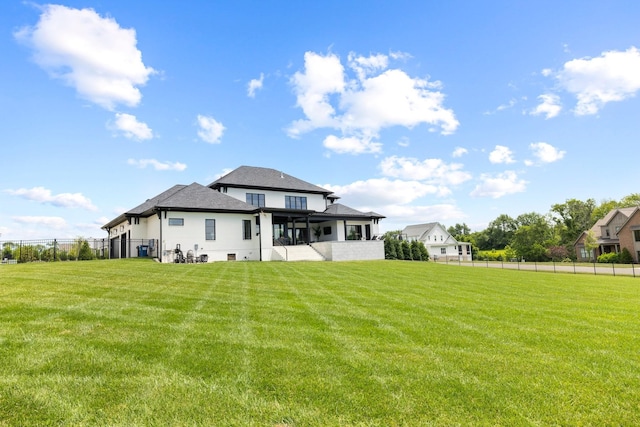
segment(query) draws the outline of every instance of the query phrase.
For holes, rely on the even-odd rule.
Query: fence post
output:
[[[54,263],[56,261],[57,247],[57,241],[58,240],[54,239],[53,246],[53,259]]]
[[[614,278],[615,276],[615,263],[612,263],[612,268]]]

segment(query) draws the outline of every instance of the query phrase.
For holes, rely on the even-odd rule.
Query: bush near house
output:
[[[419,241],[412,241],[410,244],[407,240],[401,241],[388,235],[386,235],[384,241],[385,259],[396,260],[428,261],[430,256],[424,244]]]
[[[613,253],[606,253],[599,256],[598,255],[597,262],[600,263],[618,263],[619,261],[619,257],[617,253],[611,252]]]

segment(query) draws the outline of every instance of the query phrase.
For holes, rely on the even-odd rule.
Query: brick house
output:
[[[588,230],[583,232],[579,237],[574,244],[576,255],[578,261],[590,261],[605,253],[620,253],[624,247],[629,251],[635,263],[640,261],[640,207],[630,207],[628,208],[618,208],[611,211],[603,218],[599,220]],[[591,231],[596,239],[597,246],[594,250],[594,253],[588,253],[585,247],[585,239],[590,230]]]

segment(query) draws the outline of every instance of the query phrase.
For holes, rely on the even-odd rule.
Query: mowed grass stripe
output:
[[[405,262],[301,263],[215,263],[203,265],[162,265],[144,260],[14,265],[0,269],[0,425],[169,425],[423,425],[638,424],[640,363],[638,352],[640,292],[638,279],[524,272]]]

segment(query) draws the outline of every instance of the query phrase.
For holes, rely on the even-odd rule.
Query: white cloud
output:
[[[575,59],[565,63],[562,70],[556,74],[562,88],[578,97],[574,111],[576,115],[587,115],[596,114],[607,102],[620,101],[634,96],[640,88],[640,50],[632,47],[624,51],[611,51],[603,52],[600,57]]]
[[[141,52],[136,48],[137,43],[135,30],[121,28],[113,18],[103,18],[92,9],[75,9],[59,5],[44,5],[38,23],[32,27],[25,27],[14,34],[17,39],[25,43],[33,49],[35,62],[54,77],[62,80],[70,86],[74,87],[80,96],[105,108],[111,110],[119,103],[134,107],[140,103],[141,95],[138,86],[144,85],[154,70],[143,65]]]
[[[397,60],[407,60],[412,58],[414,57],[410,54],[406,52],[396,51],[390,51],[389,55],[392,59]]]
[[[424,123],[440,128],[442,134],[451,134],[456,130],[459,124],[451,110],[443,108],[444,94],[434,89],[438,87],[439,83],[410,77],[402,70],[387,70],[379,75],[362,80],[359,87],[354,90],[349,90],[342,95],[340,104],[346,112],[341,118],[341,125],[347,129],[362,129],[375,134],[382,128],[397,126],[411,128],[419,124]]]
[[[452,157],[456,158],[461,157],[469,152],[468,151],[466,148],[460,147],[456,147],[453,152],[452,155]]]
[[[423,223],[433,221],[445,221],[462,220],[468,216],[455,204],[440,204],[415,206],[409,205],[389,205],[380,210],[387,218],[380,224],[388,230],[401,229],[408,224],[412,224]]]
[[[133,159],[128,159],[127,163],[130,165],[135,166],[139,168],[145,168],[149,166],[153,167],[155,170],[162,171],[172,170],[177,171],[183,171],[187,168],[186,164],[178,162],[161,162],[155,159],[141,159],[137,160]]]
[[[388,67],[388,57],[382,54],[372,55],[368,57],[358,56],[352,52],[348,56],[348,61],[349,67],[353,69],[357,73],[359,80],[363,80],[368,76],[385,69]]]
[[[305,52],[305,67],[303,72],[296,72],[291,80],[297,99],[297,104],[303,111],[305,118],[292,123],[287,130],[289,136],[294,137],[318,128],[340,129],[343,138],[355,137],[361,140],[377,139],[380,129],[396,126],[411,128],[420,124],[430,125],[432,130],[439,130],[443,134],[453,133],[459,125],[452,110],[443,107],[444,95],[440,90],[440,83],[418,78],[412,78],[400,69],[388,69],[388,56],[379,54],[365,57],[350,53],[347,62],[355,75],[352,79],[348,77],[339,57],[334,54],[321,55],[313,52]]]
[[[542,163],[550,163],[555,162],[563,158],[566,153],[566,151],[559,150],[555,147],[545,142],[536,142],[538,143],[533,143],[529,146],[535,157]]]
[[[338,127],[339,122],[333,118],[335,111],[329,100],[329,95],[343,92],[345,87],[344,68],[336,55],[330,54],[326,56],[319,55],[313,52],[306,52],[304,56],[305,60],[305,73],[296,72],[291,80],[297,97],[297,104],[303,111],[308,120],[296,120],[288,130],[289,135],[294,137],[316,128],[327,127]]]
[[[12,195],[21,197],[25,199],[41,203],[50,204],[58,207],[73,208],[81,208],[96,212],[97,208],[91,201],[91,200],[80,193],[64,193],[53,195],[50,190],[43,187],[35,187],[30,189],[25,189],[23,188],[15,190],[5,190],[5,192]]]
[[[386,176],[403,179],[422,181],[431,184],[439,186],[458,185],[472,178],[471,174],[463,170],[463,165],[459,163],[446,164],[442,159],[426,159],[422,161],[414,158],[408,158],[395,156],[391,156],[383,160],[379,166],[383,174]]]
[[[371,138],[363,137],[357,137],[353,136],[349,137],[338,137],[334,135],[328,135],[323,142],[323,146],[328,149],[337,153],[361,154],[366,153],[377,153],[381,152],[382,143],[371,141]]]
[[[13,216],[12,220],[18,223],[25,224],[30,226],[39,225],[43,225],[54,229],[59,230],[66,228],[67,224],[65,220],[60,217],[38,216]]]
[[[377,206],[381,206],[397,204],[407,204],[419,198],[429,194],[442,196],[450,194],[448,190],[434,185],[426,184],[416,181],[391,180],[387,178],[380,178],[357,181],[344,186],[336,185],[323,185],[322,187],[334,192],[338,195],[350,206],[361,206],[370,205],[374,198]]]
[[[499,198],[507,195],[525,191],[527,182],[518,178],[517,174],[513,171],[506,171],[497,175],[485,174],[480,175],[480,182],[470,194],[472,197],[484,197]]]
[[[254,98],[257,90],[262,89],[263,85],[264,78],[264,74],[262,72],[259,79],[251,79],[247,86],[247,95],[252,98]]]
[[[221,142],[220,140],[224,132],[225,128],[220,122],[216,121],[213,117],[209,117],[201,115],[198,115],[197,118],[198,124],[200,128],[198,132],[198,136],[204,141],[212,144],[216,144]]]
[[[541,73],[543,76],[547,77],[553,74],[553,71],[551,69],[547,68],[546,68],[542,70]]]
[[[115,123],[113,127],[117,130],[122,132],[127,138],[141,141],[153,138],[153,132],[146,123],[140,122],[137,119],[134,115],[123,113],[116,113]]]
[[[543,94],[537,97],[542,101],[530,114],[533,115],[545,115],[546,120],[547,119],[555,117],[559,114],[562,108],[559,96],[555,94]]]
[[[494,164],[498,164],[505,163],[505,164],[514,163],[513,154],[511,150],[508,147],[500,145],[496,145],[494,150],[489,154],[489,161]]]

